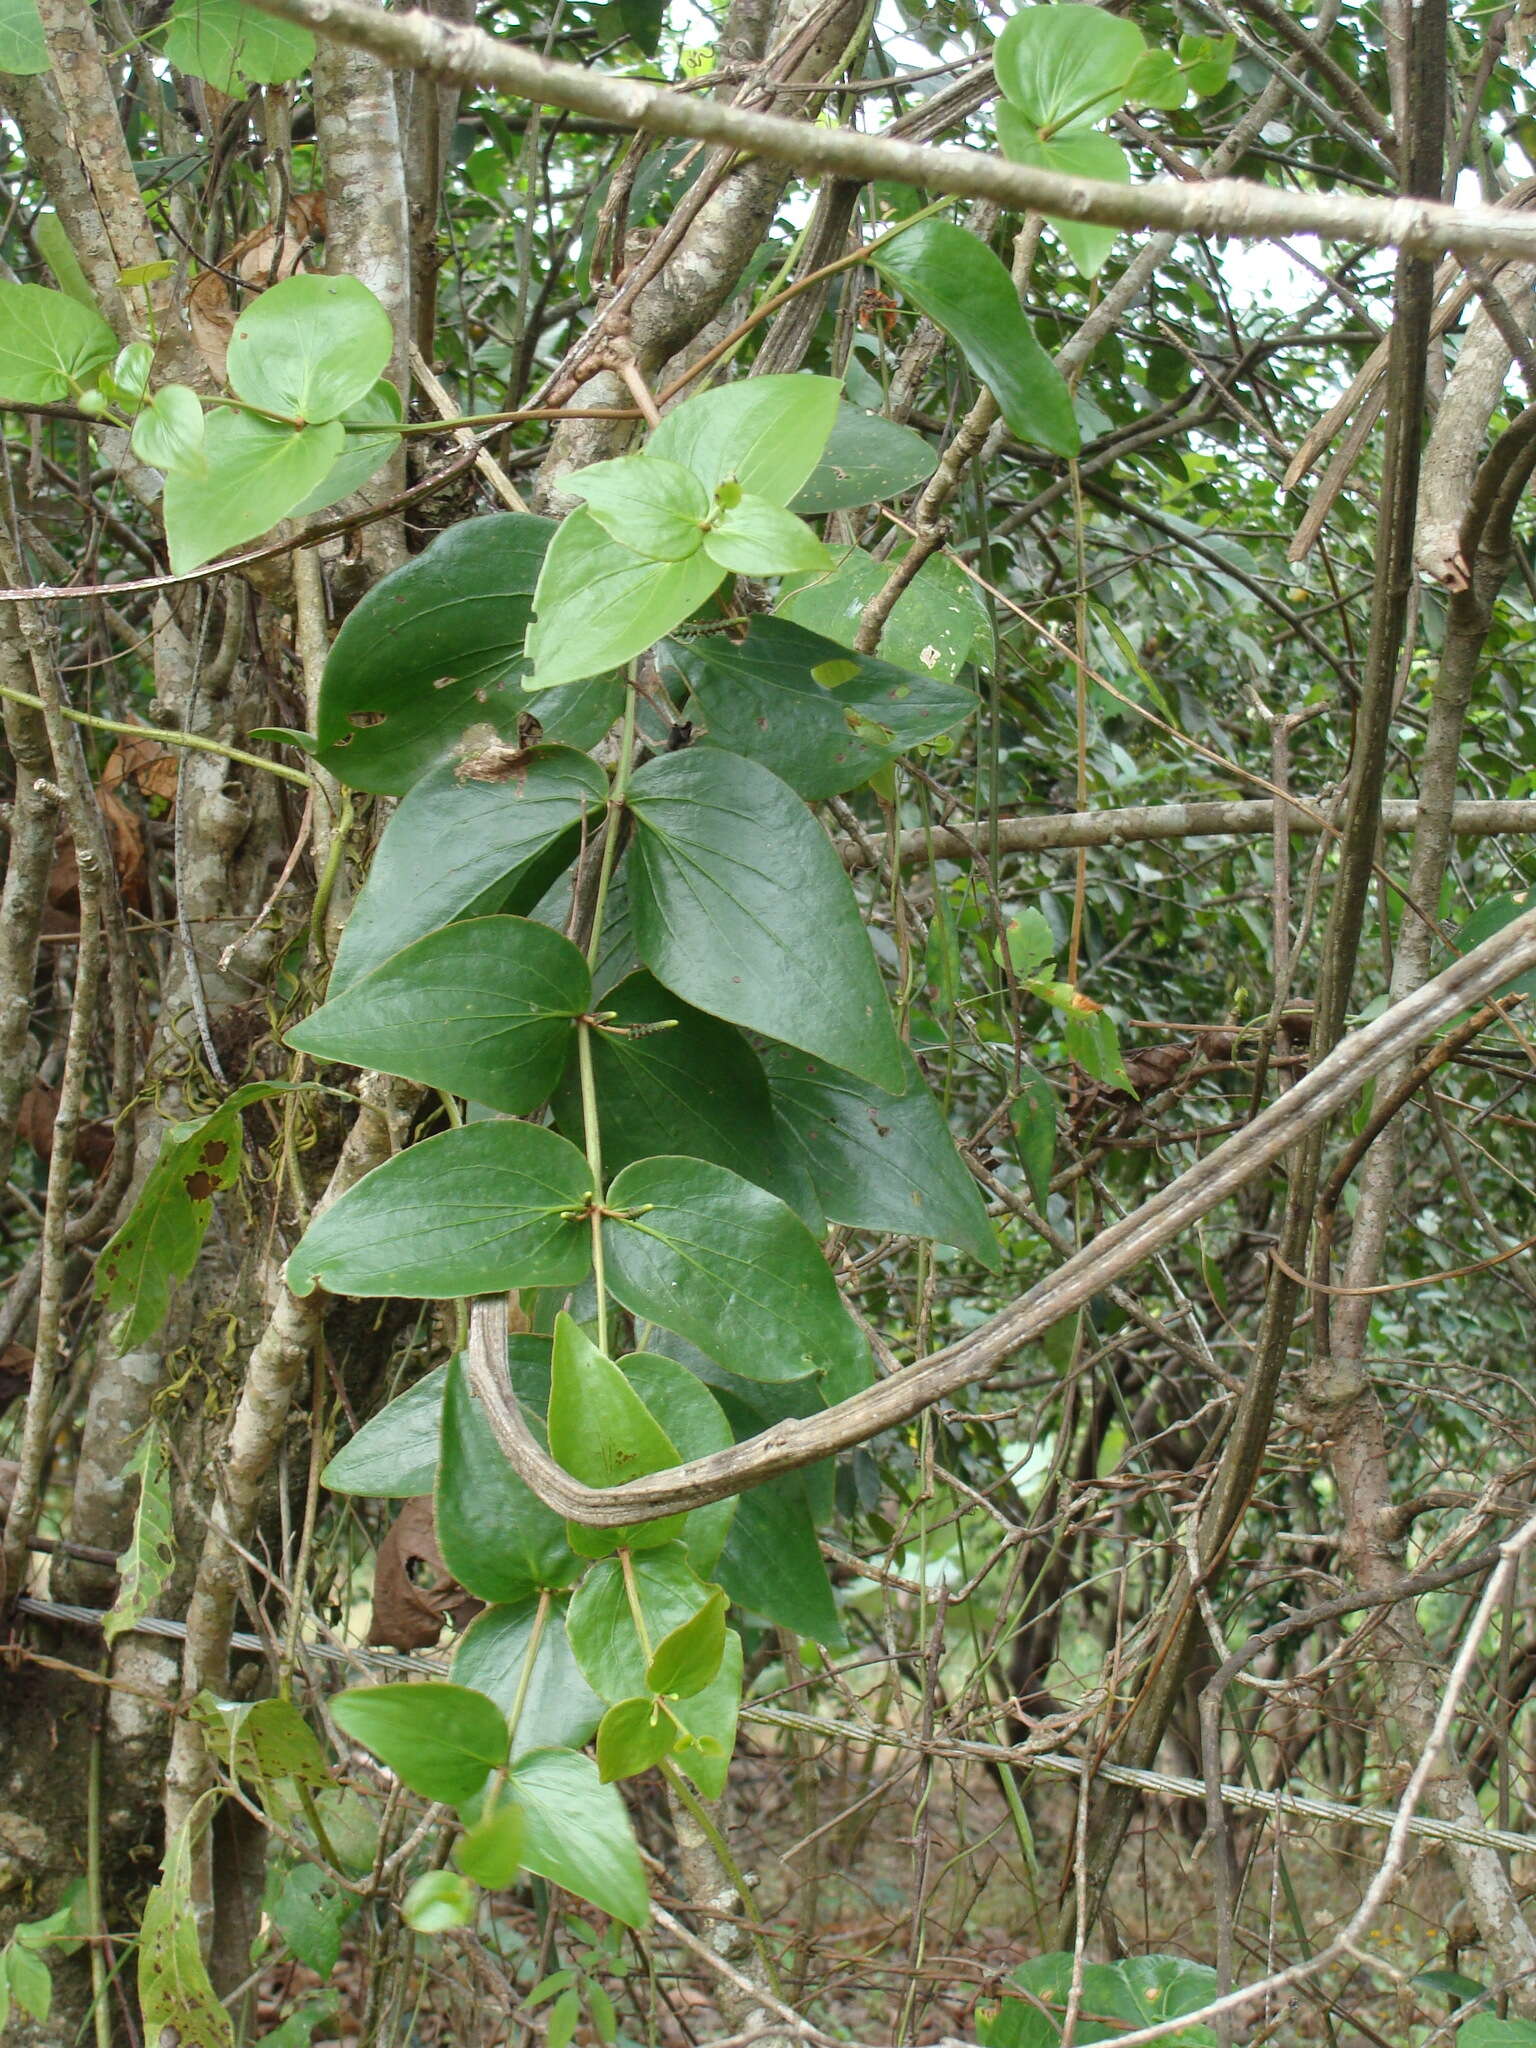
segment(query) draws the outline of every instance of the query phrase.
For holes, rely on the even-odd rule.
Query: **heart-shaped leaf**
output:
[[[1049,132],[1092,125],[1114,112],[1121,102],[1146,45],[1135,23],[1078,0],[1054,0],[1054,4],[1022,7],[1006,22],[994,49],[994,68],[1001,91],[1035,128]]]
[[[728,479],[777,506],[786,506],[815,470],[836,419],[841,392],[839,380],[796,373],[749,378],[705,392],[672,408],[648,437],[646,455],[675,462],[699,477],[710,497]]]
[[[230,387],[249,404],[307,424],[332,421],[367,398],[382,375],[394,347],[389,315],[374,294],[355,276],[297,274],[281,280],[252,299],[240,313],[228,346],[227,369]]]
[[[243,413],[216,410],[205,422],[203,471],[195,475],[178,468],[167,475],[162,507],[172,567],[178,575],[195,569],[227,550],[266,534],[318,487],[342,452],[345,435],[335,421],[295,428]]]
[[[322,1284],[331,1293],[433,1299],[490,1293],[521,1286],[578,1284],[590,1267],[590,1232],[583,1210],[590,1197],[590,1175],[583,1155],[555,1132],[522,1122],[493,1120],[463,1126],[416,1144],[366,1175],[312,1222],[287,1262],[288,1285],[300,1297]]]
[[[609,1487],[680,1464],[678,1451],[620,1369],[597,1348],[568,1314],[560,1313],[555,1323],[548,1425],[550,1451],[567,1472],[590,1486]],[[676,1538],[684,1520],[679,1514],[640,1524],[591,1529],[574,1522],[567,1523],[567,1539],[578,1555],[603,1557],[618,1549],[647,1549]]]
[[[651,561],[680,561],[698,551],[711,507],[709,495],[701,481],[681,465],[648,454],[627,456],[595,464],[562,480],[564,491],[585,503],[590,515],[611,538]]]
[[[507,1759],[507,1727],[499,1709],[487,1698],[462,1686],[430,1682],[381,1685],[349,1689],[330,1701],[329,1711],[336,1726],[375,1755],[408,1787],[427,1799],[458,1805],[471,1798]]]

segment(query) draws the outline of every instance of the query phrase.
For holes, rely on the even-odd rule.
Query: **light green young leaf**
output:
[[[205,424],[205,471],[195,476],[179,470],[168,473],[163,503],[172,569],[179,574],[194,570],[226,550],[265,534],[316,488],[341,453],[345,435],[337,422],[295,429],[242,413],[218,410]]]
[[[804,522],[764,497],[744,491],[735,502],[724,507],[704,537],[705,550],[715,562],[731,572],[757,576],[770,576],[820,568],[829,558],[825,546]]]
[[[522,1858],[524,1867],[586,1900],[630,1927],[643,1927],[649,1919],[649,1896],[633,1832],[620,1794],[600,1783],[596,1765],[589,1756],[561,1749],[543,1749],[520,1758],[509,1767],[507,1790],[523,1810]]]
[[[288,1044],[321,1060],[341,1060],[370,1070],[403,1076],[515,1116],[526,1115],[546,1100],[563,1072],[575,1022],[592,1002],[591,978],[581,952],[559,932],[521,918],[489,917],[453,923],[411,944],[341,992],[286,1035]]]
[[[507,1758],[507,1727],[500,1710],[486,1697],[461,1686],[435,1682],[408,1682],[351,1688],[329,1703],[330,1716],[342,1732],[364,1746],[411,1789],[427,1799],[460,1806],[480,1791],[490,1773],[501,1768]]]
[[[1187,77],[1172,53],[1163,47],[1151,47],[1144,51],[1133,69],[1125,89],[1125,100],[1133,106],[1175,110],[1182,107],[1188,96],[1189,86]]]
[[[143,2034],[147,2041],[175,2040],[181,2048],[233,2048],[234,2030],[231,2016],[216,1995],[203,1960],[191,1884],[191,1829],[208,1823],[196,1812],[173,1835],[165,1851],[160,1880],[150,1892],[142,1913],[138,1947],[137,1986]]]
[[[646,1673],[654,1647],[708,1604],[716,1589],[706,1586],[690,1567],[681,1544],[673,1543],[636,1555],[630,1564],[636,1599],[645,1627],[646,1641],[640,1639],[621,1561],[612,1557],[596,1562],[573,1594],[567,1618],[567,1631],[572,1653],[592,1689],[610,1704],[647,1693]]]
[[[560,526],[546,554],[534,598],[534,620],[526,645],[535,672],[524,687],[535,691],[597,675],[622,666],[689,617],[716,589],[727,573],[701,549],[681,561],[651,561],[610,537],[588,510],[571,513]]]
[[[120,350],[109,372],[105,373],[102,380],[103,388],[124,404],[136,406],[146,402],[148,379],[153,366],[154,350],[148,341],[131,341]]]
[[[242,0],[176,0],[164,49],[165,56],[176,69],[205,80],[220,91],[238,100],[250,84],[278,84],[297,78],[312,67],[316,50],[311,33],[299,25],[279,19]]]
[[[994,50],[994,67],[1001,91],[1040,132],[1091,126],[1117,110],[1146,43],[1134,23],[1077,0],[1055,0],[1055,4],[1023,7],[1005,24]]]
[[[118,1590],[111,1610],[103,1617],[102,1632],[108,1644],[135,1628],[153,1608],[176,1561],[166,1452],[159,1424],[151,1418],[124,1469],[124,1476],[137,1475],[140,1485],[128,1549],[119,1562]]]
[[[642,1773],[670,1753],[679,1734],[675,1723],[649,1695],[617,1702],[606,1711],[597,1731],[596,1754],[599,1775],[604,1785]]]
[[[358,278],[344,275],[291,275],[259,294],[240,313],[228,348],[227,369],[231,388],[246,402],[300,423],[330,422],[363,403],[373,391],[393,351],[393,334],[389,317],[379,300]]]
[[[997,107],[997,135],[1005,154],[1015,161],[1068,176],[1127,184],[1130,180],[1130,168],[1122,147],[1113,137],[1092,131],[1068,131],[1043,141],[1029,121],[1005,101]],[[1049,222],[1083,277],[1097,276],[1122,230],[1089,222],[1049,217]]]
[[[468,1878],[455,1872],[437,1869],[424,1872],[414,1880],[401,1903],[401,1917],[412,1930],[421,1934],[430,1935],[469,1925],[475,1916],[476,1894]]]
[[[321,485],[295,508],[291,516],[301,519],[329,507],[359,489],[386,462],[400,442],[398,428],[404,417],[403,403],[394,383],[381,377],[364,397],[349,407],[343,423],[346,439],[341,453]]]
[[[16,75],[35,75],[51,70],[51,61],[36,0],[0,0],[0,72]]]
[[[550,1451],[566,1471],[589,1486],[608,1487],[680,1464],[679,1452],[617,1366],[592,1344],[578,1324],[562,1311],[555,1323],[548,1425]],[[603,1557],[619,1549],[647,1549],[672,1540],[681,1530],[684,1517],[675,1515],[648,1522],[609,1528],[589,1528],[567,1521],[567,1541],[580,1556]]]
[[[455,1846],[453,1857],[465,1874],[486,1889],[499,1890],[511,1884],[522,1867],[522,1853],[526,1828],[522,1808],[510,1799],[500,1804],[466,1833]]]
[[[699,1692],[672,1702],[674,1712],[692,1740],[680,1743],[673,1753],[676,1763],[707,1800],[722,1796],[735,1743],[743,1688],[743,1652],[740,1634],[727,1629],[720,1666],[713,1679]]]
[[[44,211],[35,218],[31,232],[34,246],[49,268],[59,289],[82,305],[97,313],[100,309],[68,232],[56,212]],[[21,0],[21,4],[33,5],[35,0]]]
[[[96,371],[115,357],[118,347],[116,334],[98,312],[64,293],[36,285],[0,280],[0,399],[34,403],[62,402],[80,393]]]
[[[135,419],[131,439],[132,451],[144,462],[168,474],[179,473],[197,481],[206,477],[208,468],[205,450],[206,425],[202,402],[188,386],[171,384],[161,387]]]
[[[700,480],[680,464],[647,454],[622,457],[593,465],[562,480],[563,490],[586,503],[591,516],[611,538],[649,560],[680,561],[698,551],[710,510],[710,497]]]
[[[647,441],[646,456],[666,458],[695,473],[712,497],[721,483],[733,478],[744,490],[784,507],[817,467],[834,424],[841,395],[840,380],[796,373],[743,379],[688,399],[668,412]]]
[[[13,1943],[0,1953],[0,1973],[17,2005],[40,2025],[48,2019],[51,2008],[53,1986],[50,1968],[40,1955],[20,1943]],[[0,2028],[5,2024],[4,2014],[0,2012]]]
[[[1190,90],[1200,97],[1213,96],[1225,88],[1236,53],[1236,35],[1230,33],[1219,38],[1187,33],[1180,36],[1178,52],[1179,62],[1185,69]]]
[[[656,1643],[647,1669],[646,1682],[650,1692],[680,1699],[697,1694],[712,1682],[720,1668],[725,1646],[726,1595],[718,1588],[703,1608]]]
[[[932,219],[870,249],[869,260],[880,273],[955,340],[979,377],[990,387],[1011,430],[1022,439],[1065,457],[1078,453],[1080,436],[1069,388],[1026,321],[1012,278],[988,245],[953,223]],[[1093,6],[1075,9],[1117,26],[1127,26]]]
[[[1063,1016],[1063,1038],[1067,1054],[1095,1080],[1107,1087],[1126,1091],[1134,1096],[1137,1092],[1124,1064],[1116,1025],[1109,1013],[1101,1009],[1087,1010],[1068,1008]]]

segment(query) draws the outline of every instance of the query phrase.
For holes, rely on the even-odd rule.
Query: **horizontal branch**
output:
[[[478,1300],[471,1311],[467,1377],[499,1444],[517,1472],[551,1508],[586,1526],[611,1527],[692,1509],[849,1448],[911,1420],[935,1402],[989,1376],[1029,1342],[1162,1250],[1353,1099],[1366,1081],[1536,963],[1536,911],[1530,910],[1366,1026],[1343,1039],[1326,1058],[1250,1122],[1134,1211],[1100,1234],[1014,1303],[950,1345],[816,1415],[786,1421],[721,1452],[611,1488],[590,1488],[571,1478],[534,1438],[510,1385],[506,1369],[507,1311],[505,1296]]]
[[[361,0],[256,0],[263,10],[375,54],[390,64],[660,135],[698,139],[789,165],[802,172],[868,181],[889,180],[940,194],[990,199],[1016,211],[1031,210],[1123,228],[1259,240],[1312,232],[1327,239],[1420,252],[1536,256],[1536,219],[1487,205],[1449,206],[1431,201],[1283,190],[1230,178],[1189,183],[1164,178],[1132,187],[1062,175],[969,149],[940,148],[802,122],[540,56],[528,49],[422,12],[386,13]]]
[[[1277,805],[1271,800],[1215,800],[1047,814],[998,821],[996,849],[1004,854],[1206,837],[1255,835],[1273,830]],[[903,865],[919,864],[929,858],[960,861],[989,853],[993,836],[985,824],[904,831],[898,851]],[[1462,801],[1453,807],[1451,830],[1459,837],[1536,834],[1536,800]],[[1390,800],[1382,805],[1381,827],[1391,833],[1408,833],[1416,827],[1419,807],[1415,800]],[[1284,822],[1291,833],[1315,835],[1327,829],[1322,805],[1286,805]],[[845,865],[854,871],[870,862],[874,850],[851,839],[838,841]]]

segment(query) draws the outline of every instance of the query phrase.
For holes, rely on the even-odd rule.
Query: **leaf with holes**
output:
[[[401,950],[286,1034],[288,1044],[314,1057],[398,1075],[513,1115],[524,1115],[543,1103],[561,1076],[573,1035],[574,1021],[590,1007],[592,991],[585,960],[574,944],[547,926],[512,917],[489,917],[451,924]]]
[[[866,1386],[872,1376],[868,1345],[849,1315],[815,1238],[783,1202],[724,1168],[691,1159],[661,1158],[638,1162],[621,1173],[609,1188],[603,1235],[611,1291],[629,1310],[681,1335],[729,1370],[751,1379],[784,1380],[819,1373],[829,1398],[837,1400]]]
[[[886,1086],[902,1085],[901,1054],[880,976],[845,872],[827,837],[792,790],[759,765],[714,749],[699,749],[651,759],[631,779],[628,802],[638,830],[628,863],[636,950],[660,982],[707,1012],[799,1046]]]
[[[518,684],[534,589],[554,525],[548,520],[508,513],[464,520],[438,536],[428,548],[374,585],[344,620],[325,664],[316,716],[320,764],[351,787],[400,794],[475,727],[513,732],[528,703]]]
[[[240,1115],[245,1107],[286,1090],[286,1083],[252,1083],[236,1091],[225,1104],[205,1116],[166,1126],[158,1158],[145,1179],[131,1212],[97,1257],[94,1294],[119,1318],[113,1340],[123,1351],[142,1345],[162,1324],[168,1311],[173,1284],[191,1274],[212,1214],[213,1197],[234,1185],[240,1172],[242,1137]]]
[[[230,2016],[216,1994],[203,1960],[192,1890],[192,1846],[189,1832],[198,1819],[195,1814],[173,1833],[164,1853],[161,1878],[149,1893],[142,1912],[137,1953],[137,1988],[143,2036],[150,2041],[174,2040],[182,2048],[233,2048],[234,2026]]]
[[[389,820],[342,937],[329,987],[332,998],[410,943],[454,920],[504,909],[519,888],[537,896],[567,860],[584,817],[593,818],[607,796],[607,778],[595,762],[569,748],[537,748],[503,781],[462,780],[452,762],[443,762],[417,780]]]
[[[937,555],[926,561],[897,599],[886,620],[879,641],[880,661],[920,677],[950,682],[989,635],[990,622],[976,589],[957,564]],[[882,591],[901,555],[880,563],[859,548],[842,551],[829,571],[814,577],[793,579],[784,585],[777,614],[851,651],[867,604]],[[877,707],[866,725],[850,726],[874,745],[882,743],[884,722]]]
[[[288,1285],[300,1297],[322,1284],[330,1293],[432,1299],[475,1295],[532,1285],[577,1285],[590,1266],[590,1233],[584,1212],[591,1190],[590,1173],[581,1152],[549,1129],[515,1121],[490,1120],[445,1132],[410,1147],[367,1174],[313,1220],[286,1263]]]
[[[137,1447],[123,1468],[123,1477],[137,1476],[140,1488],[127,1549],[118,1562],[117,1596],[100,1626],[109,1645],[125,1632],[130,1632],[153,1610],[176,1560],[166,1449],[159,1424],[151,1417]]]
[[[975,714],[975,695],[935,676],[855,653],[785,617],[755,615],[743,642],[709,635],[667,651],[690,685],[707,725],[706,742],[761,763],[809,801],[859,787],[887,762],[952,732]],[[968,606],[958,613],[957,668],[974,637],[975,621]]]

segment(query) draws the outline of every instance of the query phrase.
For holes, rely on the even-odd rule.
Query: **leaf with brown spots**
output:
[[[241,1162],[241,1111],[253,1103],[285,1091],[286,1083],[259,1082],[246,1085],[209,1115],[168,1126],[162,1138],[160,1152],[127,1219],[103,1249],[96,1269],[95,1295],[120,1316],[114,1339],[124,1349],[144,1343],[161,1326],[169,1309],[173,1285],[192,1272],[211,1216],[214,1197],[236,1184]]]

